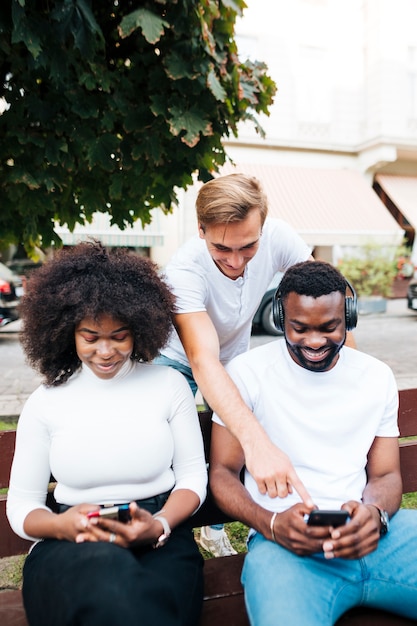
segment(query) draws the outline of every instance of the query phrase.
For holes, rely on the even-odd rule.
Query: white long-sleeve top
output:
[[[48,509],[44,503],[51,472],[57,482],[55,497],[58,502],[69,505],[84,503],[104,504],[128,502],[153,496],[174,489],[190,489],[198,495],[201,505],[206,495],[207,475],[202,438],[194,398],[184,377],[173,368],[129,361],[113,379],[104,380],[97,377],[85,366],[65,383],[57,387],[41,386],[28,398],[18,422],[15,451],[7,501],[7,516],[14,531],[23,538],[34,540],[23,531],[24,520],[31,511],[38,508]]]

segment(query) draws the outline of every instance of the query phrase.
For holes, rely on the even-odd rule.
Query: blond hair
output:
[[[248,215],[251,210],[259,210],[261,218],[261,226],[265,222],[268,210],[267,200],[260,183],[255,177],[240,173],[236,173],[215,178],[203,185],[198,194],[196,202],[197,217],[199,224],[203,227],[210,224],[236,222],[243,221]]]

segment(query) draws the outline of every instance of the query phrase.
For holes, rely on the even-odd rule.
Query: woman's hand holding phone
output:
[[[106,511],[106,506],[100,509],[90,513],[89,518],[90,526],[93,538],[86,540],[99,541],[108,541],[122,547],[130,547],[142,545],[148,545],[154,543],[160,533],[160,524],[155,520],[150,512],[145,509],[139,507],[135,502],[131,502],[128,506],[128,510],[116,511],[110,510]],[[120,521],[120,514],[126,521]],[[126,514],[130,516],[126,519]]]
[[[111,519],[115,519],[121,522],[126,523],[131,520],[131,517],[129,509],[129,504],[122,504],[109,507],[105,506],[97,510],[89,512],[86,516],[90,519],[98,517],[103,518]]]

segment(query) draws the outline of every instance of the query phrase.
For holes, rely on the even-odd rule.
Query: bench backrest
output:
[[[417,491],[417,387],[416,389],[403,390],[399,392],[400,403],[399,412],[399,425],[401,437],[415,437],[416,439],[400,441],[400,450],[401,470],[403,482],[403,493],[407,493]],[[5,513],[6,497],[4,493],[0,498],[0,558],[26,552],[31,544],[15,535],[10,528]],[[0,488],[7,488],[9,481],[10,471],[15,445],[15,431],[0,431]],[[193,525],[196,527],[231,521],[226,515],[217,508],[209,494],[207,500],[193,518]],[[203,436],[206,457],[208,461],[209,456],[211,433],[211,411],[204,411],[199,413],[199,417]]]

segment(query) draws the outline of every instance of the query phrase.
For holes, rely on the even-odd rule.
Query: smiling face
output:
[[[96,376],[102,379],[112,379],[130,358],[133,350],[133,338],[129,328],[118,320],[108,315],[102,315],[96,320],[89,318],[84,318],[77,326],[75,332],[75,343],[77,355],[84,365],[88,366]]]
[[[254,256],[258,249],[262,230],[261,221],[261,216],[259,210],[253,208],[244,220],[235,222],[215,224],[207,224],[203,230],[201,224],[199,230],[201,238],[205,240],[209,252],[220,271],[229,278],[234,280],[243,275],[246,265]]]
[[[290,292],[284,302],[285,338],[289,352],[293,360],[302,367],[314,372],[324,372],[333,368],[339,357],[339,352],[345,341],[346,334],[345,319],[345,296],[340,292],[336,291],[316,298],[310,296],[300,295],[294,292]]]

